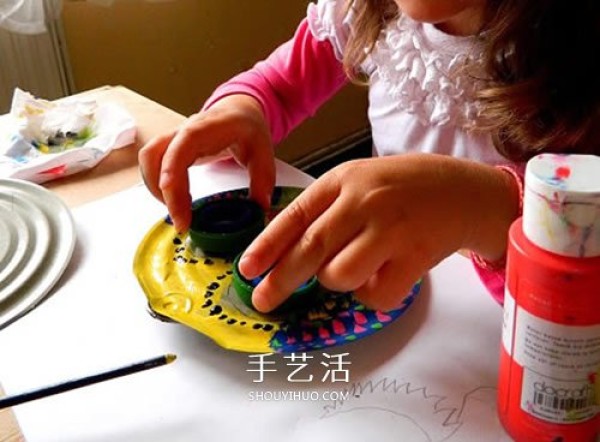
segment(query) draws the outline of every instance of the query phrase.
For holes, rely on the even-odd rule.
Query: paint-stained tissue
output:
[[[136,129],[134,120],[124,109],[113,103],[99,104],[94,101],[71,98],[54,102],[39,99],[17,88],[14,93],[10,114],[0,117],[0,178],[18,178],[40,183],[71,174],[93,167],[114,149],[132,144],[135,138]]]

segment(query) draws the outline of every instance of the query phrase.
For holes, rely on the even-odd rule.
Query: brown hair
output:
[[[485,69],[488,78],[487,85],[476,97],[482,104],[482,121],[479,129],[491,130],[496,147],[501,154],[514,161],[525,160],[540,152],[589,153],[600,155],[600,78],[590,65],[593,58],[600,53],[600,3],[595,0],[581,0],[575,4],[561,0],[488,0],[487,15],[481,34],[484,44]],[[355,20],[344,58],[345,69],[351,78],[358,79],[357,68],[371,50],[385,25],[400,13],[394,0],[348,0],[348,7],[354,10]]]

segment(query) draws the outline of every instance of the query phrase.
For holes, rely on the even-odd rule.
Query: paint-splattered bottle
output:
[[[528,161],[525,176],[523,217],[514,222],[510,230],[507,260],[507,276],[498,393],[498,412],[505,429],[516,441],[571,442],[600,441],[600,157],[588,155],[563,155],[541,154]]]

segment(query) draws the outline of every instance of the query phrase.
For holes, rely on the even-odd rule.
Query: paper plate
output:
[[[416,283],[400,308],[385,313],[368,309],[353,298],[352,293],[339,293],[324,290],[319,296],[317,304],[308,311],[278,316],[261,314],[247,307],[239,298],[231,286],[232,260],[203,255],[193,247],[186,236],[177,234],[168,216],[153,226],[140,243],[134,259],[133,270],[148,300],[150,311],[159,318],[170,320],[186,325],[208,336],[221,346],[228,349],[253,353],[285,353],[302,352],[339,345],[365,337],[381,329],[399,317],[411,304],[420,289],[420,283]],[[273,195],[271,210],[267,215],[267,222],[299,195],[303,188],[277,187]],[[199,204],[207,199],[212,199],[248,197],[248,189],[238,189],[220,193],[193,202]]]
[[[0,330],[31,310],[42,301],[64,271],[72,255],[75,242],[75,233],[73,220],[70,211],[58,197],[41,186],[25,181],[10,179],[0,179]]]

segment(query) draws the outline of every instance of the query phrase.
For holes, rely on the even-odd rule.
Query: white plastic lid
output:
[[[574,155],[540,154],[529,161],[526,168],[523,213],[523,230],[525,235],[540,248],[563,256],[576,257],[593,257],[600,256],[600,156],[588,155]]]

